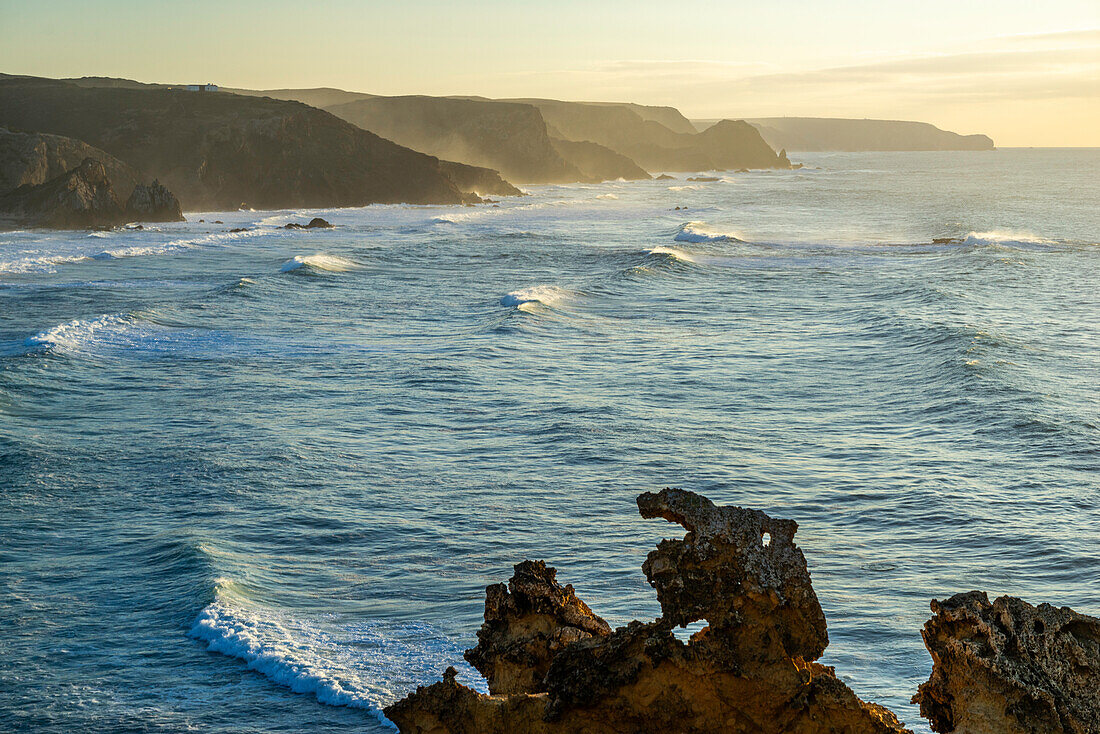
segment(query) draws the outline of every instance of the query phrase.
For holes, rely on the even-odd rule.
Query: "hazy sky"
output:
[[[448,2],[426,0],[286,2],[282,0],[171,3],[154,0],[0,0],[0,72],[56,76],[104,75],[165,82],[211,81],[226,86],[258,88],[330,86],[382,94],[479,94],[492,97],[531,96],[669,104],[696,118],[787,115],[869,117],[924,120],[961,133],[987,132],[1000,146],[1035,145],[1100,146],[1100,0],[996,0],[924,0],[920,2],[813,0],[630,2],[588,0]]]

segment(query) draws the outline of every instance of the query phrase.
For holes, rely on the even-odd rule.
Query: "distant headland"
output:
[[[786,150],[968,150],[994,147],[987,136],[959,136],[924,123],[800,118],[691,121],[674,108],[622,103],[468,97],[380,96],[331,88],[261,90],[229,89],[211,82],[159,85],[98,76],[62,80],[0,74],[0,221],[20,226],[110,226],[145,212],[122,204],[140,182],[156,181],[158,196],[167,209],[147,216],[174,217],[176,210],[360,206],[377,203],[472,204],[487,196],[522,195],[516,184],[575,183],[648,179],[661,172],[791,168]],[[88,158],[99,163],[72,175]]]

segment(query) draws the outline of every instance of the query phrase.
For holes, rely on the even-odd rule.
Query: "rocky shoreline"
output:
[[[633,622],[614,631],[541,561],[523,561],[508,584],[487,587],[484,625],[466,659],[488,680],[489,696],[457,683],[453,667],[445,672],[442,681],[422,687],[384,710],[404,734],[493,733],[551,734],[556,733],[731,732],[744,734],[843,732],[847,734],[909,732],[893,713],[877,704],[860,700],[837,676],[833,668],[816,662],[829,644],[825,617],[813,588],[804,555],[793,541],[797,523],[750,509],[717,506],[693,492],[669,488],[637,497],[640,515],[676,523],[688,530],[683,540],[662,540],[641,567],[661,602],[662,616],[653,622]],[[932,603],[933,617],[922,632],[935,667],[914,698],[934,731],[964,734],[1049,733],[1095,734],[1100,731],[1100,619],[1043,604],[1036,608],[1009,596],[990,603],[983,592],[970,592]],[[701,621],[709,624],[684,643],[671,630]]]

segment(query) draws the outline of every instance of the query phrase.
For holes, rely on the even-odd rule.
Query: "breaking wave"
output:
[[[994,246],[1024,249],[1045,249],[1058,244],[1056,241],[1041,237],[1028,232],[1005,230],[992,230],[981,232],[969,232],[961,243],[970,246]]]
[[[671,247],[659,246],[647,251],[652,255],[665,256],[681,262],[695,264],[700,262],[699,257],[682,249]]]
[[[346,272],[358,268],[357,263],[343,257],[318,253],[318,254],[304,256],[298,255],[287,261],[280,267],[280,272],[290,272],[305,268],[317,271],[334,272]]]
[[[320,703],[368,710],[389,726],[381,710],[420,685],[435,681],[444,668],[453,664],[459,671],[459,680],[485,693],[485,681],[462,660],[461,646],[430,625],[422,623],[348,622],[327,614],[313,619],[297,618],[275,608],[255,603],[231,580],[220,579],[216,581],[215,601],[201,610],[188,635],[204,643],[208,650],[238,659],[268,679],[295,692],[314,696]]]
[[[499,300],[502,306],[521,308],[528,304],[539,304],[552,308],[561,306],[574,296],[573,292],[555,285],[539,285],[517,290],[508,293]]]
[[[707,222],[687,222],[680,230],[674,238],[676,241],[694,243],[717,242],[743,242],[744,240],[738,232],[717,229],[706,223]]]
[[[92,319],[77,319],[60,324],[26,339],[24,347],[71,355],[120,356],[126,354],[138,356],[155,356],[167,354],[183,354],[200,357],[223,352],[237,343],[228,333],[202,329],[167,326],[149,321],[130,314],[108,314]]]

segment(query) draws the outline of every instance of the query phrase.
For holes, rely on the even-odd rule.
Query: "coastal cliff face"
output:
[[[993,140],[985,135],[960,135],[923,122],[858,119],[810,118],[758,118],[747,121],[757,128],[768,144],[778,149],[801,151],[846,151],[993,150]]]
[[[532,106],[492,101],[410,96],[406,97],[377,97],[329,107],[328,111],[349,122],[407,147],[446,159],[498,170],[508,180],[521,183],[557,183],[582,181],[585,177],[581,171],[563,158],[553,146],[540,113]]]
[[[652,177],[648,173],[629,158],[597,143],[586,141],[572,141],[552,138],[553,147],[567,160],[577,167],[588,180],[595,181],[608,181],[620,179],[629,180],[646,180]]]
[[[156,181],[149,185],[137,184],[123,206],[103,162],[90,156],[71,170],[62,173],[40,184],[25,184],[0,197],[0,222],[9,222],[23,226],[69,229],[76,228],[117,226],[132,221],[179,221],[183,219],[178,201],[168,190]]]
[[[639,734],[655,732],[746,734],[884,734],[909,732],[887,708],[860,700],[829,668],[816,662],[828,645],[826,620],[812,585],[804,556],[793,540],[798,524],[751,509],[719,507],[700,495],[673,488],[637,497],[642,517],[661,518],[685,527],[685,538],[662,540],[641,567],[661,604],[662,616],[650,624],[636,621],[613,631],[539,560],[519,563],[508,585],[496,584],[486,589],[485,619],[476,646],[464,656],[488,680],[489,696],[457,683],[455,668],[448,668],[440,682],[422,687],[384,710],[404,734],[582,734]],[[931,604],[935,615],[925,627],[924,638],[936,667],[915,698],[935,731],[962,734],[1097,734],[1100,730],[1100,620],[1047,605],[1036,607],[1006,596],[991,603],[980,591]],[[684,643],[672,634],[672,629],[703,620],[708,624]]]
[[[793,521],[772,519],[762,512],[733,507],[717,507],[701,496],[673,488],[639,496],[638,507],[644,517],[662,517],[689,530],[683,540],[664,540],[642,566],[661,603],[662,617],[651,623],[636,622],[613,631],[566,588],[557,584],[554,573],[540,562],[519,563],[507,590],[501,584],[487,588],[486,622],[466,658],[489,679],[490,695],[482,695],[456,682],[452,668],[441,682],[422,688],[384,711],[404,732],[586,732],[616,734],[653,731],[774,733],[861,732],[881,734],[907,731],[888,710],[862,701],[836,677],[832,669],[814,662],[828,644],[824,615],[810,583],[804,557],[792,540],[797,526]],[[672,628],[705,619],[709,625],[684,644],[673,635]]]
[[[221,93],[201,94],[161,89],[82,87],[59,81],[20,77],[0,78],[0,125],[73,137],[109,152],[147,177],[162,180],[188,208],[227,209],[244,204],[258,208],[357,206],[373,203],[462,203],[476,198],[464,192],[447,176],[438,159],[400,146],[317,109],[299,103]]]
[[[659,115],[651,114],[647,120],[629,105],[565,102],[553,100],[530,100],[541,112],[554,136],[570,140],[584,140],[596,142],[630,158],[647,171],[691,171],[736,168],[790,168],[789,161],[775,152],[752,127],[742,122],[724,121],[713,130],[704,133],[678,132],[657,121]]]
[[[90,158],[101,162],[117,196],[128,198],[140,179],[140,173],[108,153],[76,139],[55,135],[15,132],[0,127],[0,196],[24,185],[40,185],[79,166],[86,159]]]

